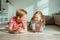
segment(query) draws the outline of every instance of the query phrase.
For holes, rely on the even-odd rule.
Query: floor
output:
[[[35,32],[37,33],[29,32],[24,33],[12,34],[8,33],[6,29],[7,29],[8,25],[0,25],[0,40],[60,40],[60,27],[55,25],[46,25],[44,30],[41,32]]]

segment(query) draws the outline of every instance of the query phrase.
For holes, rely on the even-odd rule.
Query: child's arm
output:
[[[25,30],[26,33],[27,31],[27,27],[26,25],[24,30]]]
[[[44,24],[39,25],[36,29],[36,31],[43,31],[44,27],[45,27]]]
[[[25,20],[23,24],[24,27],[23,28],[26,33],[27,31],[27,22]]]
[[[12,27],[9,23],[8,31],[11,32],[13,31],[13,25]]]
[[[9,32],[13,32],[13,19],[11,19],[9,25],[8,30]]]

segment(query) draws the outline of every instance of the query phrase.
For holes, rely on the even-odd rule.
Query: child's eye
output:
[[[33,17],[36,18],[38,17]]]
[[[35,17],[33,18],[37,18],[39,17]]]

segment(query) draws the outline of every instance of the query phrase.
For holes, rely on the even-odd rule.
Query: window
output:
[[[1,10],[1,0],[0,1],[0,12]]]

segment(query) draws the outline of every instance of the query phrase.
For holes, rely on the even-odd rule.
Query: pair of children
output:
[[[27,23],[26,19],[27,13],[24,9],[18,9],[20,10],[16,10],[16,16],[11,18],[10,20],[9,27],[8,29],[10,33],[16,33],[23,32],[27,32]],[[33,16],[30,22],[31,26],[30,24],[30,28],[33,30],[31,31],[35,31],[38,32],[43,30],[44,22],[44,17],[41,12],[37,11]]]

